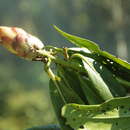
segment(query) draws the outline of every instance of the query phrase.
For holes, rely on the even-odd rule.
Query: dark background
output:
[[[66,42],[66,40],[57,34],[57,32],[53,29],[52,25],[55,24],[63,30],[69,33],[83,37],[94,41],[98,43],[102,49],[107,51],[115,55],[128,61],[130,61],[130,52],[129,54],[130,46],[129,42],[130,40],[130,0],[64,0],[0,0],[0,26],[15,26],[20,27],[33,34],[39,37],[43,41],[45,45],[51,45],[60,47],[67,46],[67,47],[72,46],[70,43]],[[43,125],[52,123],[56,123],[56,121],[51,103],[48,92],[48,80],[47,76],[43,70],[43,65],[42,63],[26,61],[15,56],[11,54],[6,50],[2,47],[0,47],[0,130],[20,130],[24,128],[39,125]]]

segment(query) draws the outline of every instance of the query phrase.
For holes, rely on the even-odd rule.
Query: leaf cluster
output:
[[[55,78],[50,80],[50,92],[51,98],[56,114],[61,126],[61,129],[66,130],[73,130],[71,129],[80,130],[87,130],[85,129],[94,130],[116,130],[118,129],[125,130],[130,128],[129,123],[129,105],[130,96],[126,97],[129,92],[130,81],[129,83],[130,64],[122,59],[116,57],[105,51],[102,51],[99,46],[95,43],[87,39],[81,38],[67,33],[54,26],[55,29],[68,40],[72,43],[79,47],[75,48],[68,48],[64,49],[64,60],[69,63],[72,64],[72,63],[81,67],[81,69],[78,68],[77,70],[71,66],[71,67],[67,66],[67,67],[63,64],[57,64],[56,67],[57,73],[56,73],[59,78]]]

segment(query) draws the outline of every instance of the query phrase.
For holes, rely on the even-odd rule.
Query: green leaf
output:
[[[58,70],[58,75],[60,79],[56,79],[54,82],[54,80],[50,80],[49,85],[50,95],[51,99],[54,109],[55,113],[60,124],[62,129],[65,130],[73,130],[65,124],[65,121],[63,117],[61,117],[61,109],[64,105],[68,103],[72,103],[85,104],[75,91],[69,86],[65,83],[63,77],[62,78],[59,74],[60,68],[58,67],[57,66]]]
[[[59,71],[59,75],[62,79],[63,81],[64,79],[64,82],[68,88],[72,88],[68,90],[74,91],[77,95],[78,96],[86,103],[87,103],[86,96],[85,98],[84,91],[82,89],[79,79],[79,77],[78,77],[76,72],[70,68],[62,67],[64,66],[60,66],[58,67]]]
[[[59,126],[55,125],[49,125],[45,126],[37,126],[30,128],[25,129],[27,130],[61,130]]]
[[[97,63],[94,59],[93,64],[93,65],[95,69],[100,75],[100,76],[109,88],[113,96],[116,97],[126,96],[126,91],[124,87],[119,83],[111,71],[110,71],[103,65],[98,62]]]
[[[92,83],[89,79],[84,76],[83,77],[80,73],[79,75],[80,87],[81,87],[88,102],[88,104],[97,104],[102,103],[102,99],[98,96],[99,95],[94,92],[96,91],[93,91],[92,87],[93,89],[93,84]]]
[[[78,92],[77,94],[73,88],[72,87],[70,83],[69,85],[69,82],[65,79],[64,74],[63,74],[60,66],[56,68],[58,68],[58,75],[60,78],[59,82],[58,80],[57,83],[59,86],[59,88],[62,94],[63,95],[66,102],[67,103],[72,103],[85,104],[85,103],[78,94]]]
[[[98,45],[95,43],[91,41],[84,38],[81,38],[67,33],[62,31],[63,30],[61,30],[56,26],[53,27],[60,33],[60,34],[66,38],[68,39],[66,40],[68,40],[74,44],[80,47],[84,47],[89,49],[89,50],[93,52],[94,51],[99,51],[100,50]]]
[[[101,51],[99,54],[105,57],[107,57],[107,58],[112,60],[112,61],[117,63],[130,70],[130,64],[128,62],[116,57],[113,55],[105,51]]]
[[[105,101],[109,99],[113,98],[113,96],[109,89],[109,88],[106,83],[105,83],[100,75],[94,68],[92,64],[85,58],[85,60],[84,62],[84,59],[83,62],[84,68],[85,68],[89,78],[93,85],[92,86],[92,90],[96,92],[95,93],[103,100],[101,101]],[[86,63],[85,61],[87,61]]]
[[[62,109],[62,116],[66,118],[67,122],[66,123],[76,130],[130,130],[130,97],[123,97],[121,98],[115,98],[108,101],[100,105],[87,105],[69,104],[65,105]]]
[[[121,78],[126,80],[129,81],[130,81],[130,76],[127,75],[130,75],[130,64],[127,62],[121,59],[116,57],[109,53],[104,51],[100,51],[99,53],[98,51],[99,57],[98,55],[99,59],[98,58],[96,59],[101,61],[100,62],[106,66],[110,71],[113,71],[111,72],[117,76],[117,77],[121,77]]]
[[[69,130],[72,130],[70,127],[65,124],[65,120],[61,115],[61,109],[65,104],[63,99],[57,88],[57,87],[54,81],[50,80],[49,85],[49,91],[51,99],[52,104],[57,118],[61,127],[62,127],[62,130],[67,130],[65,129]]]

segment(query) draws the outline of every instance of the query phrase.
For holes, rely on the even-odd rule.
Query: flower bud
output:
[[[36,58],[37,56],[37,50],[41,50],[44,46],[44,45],[37,37],[33,36],[22,29],[21,28],[13,27],[0,26],[0,44],[4,46],[6,48],[11,52],[14,54],[15,54],[26,59],[27,59],[31,60]]]

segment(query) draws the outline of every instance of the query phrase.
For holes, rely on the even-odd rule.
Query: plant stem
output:
[[[37,53],[38,51],[38,56],[46,57],[51,59],[51,61],[53,61],[58,64],[62,65],[66,67],[73,68],[73,69],[78,71],[81,72],[85,72],[85,69],[78,64],[72,62],[68,62],[68,60],[66,63],[66,61],[56,57],[50,54],[50,52],[45,50],[38,50]]]
[[[60,78],[56,76],[53,72],[50,67],[51,63],[51,59],[50,58],[44,68],[47,73],[49,77],[54,83],[63,101],[65,105],[66,103],[66,101],[63,95],[57,82],[60,82]]]

